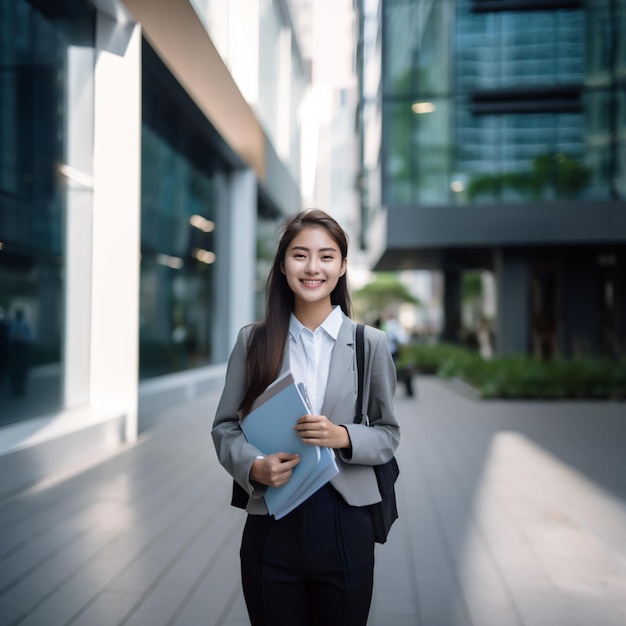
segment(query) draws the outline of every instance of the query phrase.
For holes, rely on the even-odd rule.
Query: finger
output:
[[[272,478],[272,484],[275,486],[281,486],[287,483],[291,477],[293,472],[292,466],[287,469],[283,468],[284,464],[280,466],[280,471],[273,473]]]
[[[324,424],[317,420],[306,421],[302,423],[294,425],[294,429],[298,431],[314,430],[318,430],[324,428]]]
[[[290,461],[299,459],[299,455],[296,453],[277,452],[270,456],[275,458],[282,463],[288,462]]]
[[[308,430],[306,431],[301,431],[297,433],[298,437],[303,441],[309,440],[311,439],[315,439],[319,436],[314,431],[310,431]]]
[[[305,445],[320,445],[324,446],[325,444],[326,443],[322,440],[317,438],[312,437],[308,438],[303,438],[302,441]]]
[[[289,460],[277,463],[273,466],[272,470],[275,475],[280,475],[285,473],[289,473],[300,461],[299,456]]]
[[[275,482],[275,486],[279,487],[284,485],[288,483],[288,482],[291,477],[291,473],[289,473],[289,474],[283,477],[282,477]]]
[[[308,414],[303,416],[302,416],[297,420],[296,424],[302,425],[309,424],[318,423],[316,422],[320,421],[320,416],[313,414]]]
[[[300,460],[299,455],[298,458],[288,461],[283,462],[280,467],[283,471],[288,472],[290,472],[295,466],[299,464]]]

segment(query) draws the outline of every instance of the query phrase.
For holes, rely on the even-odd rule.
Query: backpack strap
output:
[[[364,324],[357,324],[355,336],[355,344],[357,367],[357,398],[355,412],[354,423],[360,424],[364,422],[363,399],[363,382],[364,360]]]

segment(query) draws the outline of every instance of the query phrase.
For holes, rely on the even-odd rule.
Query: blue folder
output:
[[[255,402],[250,413],[241,421],[241,427],[247,439],[264,454],[279,452],[296,453],[300,454],[300,462],[293,470],[290,480],[282,487],[268,487],[265,494],[265,501],[269,512],[277,519],[283,517],[318,490],[338,473],[334,453],[331,449],[303,443],[292,428],[301,416],[310,413],[305,400],[291,374],[287,374],[269,387]]]

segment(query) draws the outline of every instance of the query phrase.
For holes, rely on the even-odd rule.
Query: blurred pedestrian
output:
[[[409,344],[410,339],[408,334],[399,322],[388,311],[381,319],[376,320],[375,326],[385,331],[389,345],[390,350],[397,370],[398,379],[405,388],[405,392],[408,397],[413,397],[415,392],[413,386],[413,371],[409,363],[402,362],[401,357],[402,348]]]
[[[10,323],[8,334],[8,355],[9,361],[8,365],[11,390],[14,396],[24,396],[28,372],[30,366],[31,352],[31,348],[34,338],[34,334],[30,325],[22,309],[16,310],[14,319]]]

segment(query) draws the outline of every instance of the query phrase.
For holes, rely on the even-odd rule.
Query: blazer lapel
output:
[[[346,384],[346,380],[348,373],[354,371],[354,322],[349,318],[345,316],[332,352],[327,385],[322,408],[322,413],[330,418],[341,394]],[[351,380],[349,385],[353,386]]]

